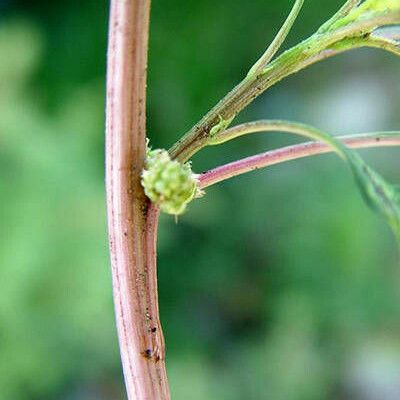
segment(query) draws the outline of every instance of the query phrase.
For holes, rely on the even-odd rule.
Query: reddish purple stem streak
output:
[[[269,151],[226,164],[202,173],[199,178],[199,187],[203,189],[219,182],[254,170],[292,160],[309,156],[333,152],[332,148],[321,142],[309,142],[291,146]],[[358,135],[356,136],[339,137],[348,147],[353,148],[385,147],[390,146],[400,146],[400,136],[382,135]]]

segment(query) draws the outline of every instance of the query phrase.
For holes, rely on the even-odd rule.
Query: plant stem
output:
[[[199,188],[203,189],[217,183],[248,172],[280,163],[310,156],[332,152],[334,151],[329,145],[319,142],[309,142],[291,146],[266,152],[232,162],[215,168],[200,174],[199,179]],[[338,137],[338,139],[351,148],[387,147],[392,146],[400,146],[400,136],[387,134],[370,134],[366,135],[357,135]]]
[[[128,399],[147,400],[166,400],[170,398],[164,361],[164,340],[159,319],[157,291],[156,260],[156,242],[158,215],[158,209],[148,203],[140,183],[140,176],[143,166],[145,154],[145,134],[146,78],[148,35],[150,0],[112,0],[109,30],[106,122],[106,175],[109,240],[111,257],[114,301],[121,356]]]
[[[190,130],[169,150],[171,157],[182,162],[186,161],[194,154],[205,146],[209,138],[219,126],[226,128],[236,115],[263,92],[284,78],[314,63],[335,55],[341,52],[360,47],[360,41],[355,41],[354,46],[349,39],[356,38],[361,38],[375,28],[400,22],[400,11],[387,14],[379,15],[366,20],[358,21],[340,28],[335,31],[322,34],[317,33],[280,55],[265,68],[261,73],[248,75],[230,92],[218,103]],[[339,49],[332,50],[330,49],[342,41],[345,41],[346,45]],[[375,42],[373,47],[377,47]]]
[[[289,15],[282,26],[278,33],[270,45],[265,52],[260,58],[253,66],[247,75],[256,75],[260,73],[268,64],[272,59],[279,49],[283,43],[291,29],[304,3],[304,0],[295,0],[294,5]]]
[[[332,25],[350,13],[354,8],[358,6],[361,1],[362,0],[348,0],[331,19],[330,19],[319,28],[318,32],[322,33],[327,31]]]

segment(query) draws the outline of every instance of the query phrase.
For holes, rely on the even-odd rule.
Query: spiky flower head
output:
[[[146,194],[152,202],[160,206],[161,210],[168,214],[179,215],[184,212],[189,202],[195,197],[198,192],[197,185],[198,182],[197,175],[192,172],[190,163],[183,164],[177,161],[171,159],[167,151],[162,149],[153,149],[148,148],[145,168],[142,173],[142,178],[141,182]]]

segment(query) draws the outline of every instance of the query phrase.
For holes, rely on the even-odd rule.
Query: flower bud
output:
[[[162,149],[154,149],[156,150],[147,149],[147,156],[141,182],[146,194],[152,202],[160,206],[161,210],[169,214],[176,215],[182,214],[185,210],[188,203],[194,198],[197,193],[197,176],[191,171],[191,167],[189,163],[183,164],[171,159],[167,151]]]

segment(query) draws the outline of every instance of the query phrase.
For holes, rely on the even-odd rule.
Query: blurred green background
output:
[[[394,239],[385,224],[365,207],[345,164],[330,155],[284,164],[241,177],[212,188],[175,224],[173,218],[162,217],[159,244],[159,283],[161,315],[166,338],[169,376],[173,399],[374,400],[400,399],[400,334],[399,257]],[[0,399],[116,400],[124,398],[113,312],[106,230],[104,183],[104,87],[108,3],[104,1],[0,0]],[[153,146],[168,147],[241,79],[271,39],[289,11],[291,0],[153,1],[149,64],[148,128]],[[282,82],[262,96],[239,117],[238,122],[258,118],[284,118],[309,123],[338,134],[400,128],[400,60],[379,51],[360,50],[314,66]],[[194,160],[194,170],[200,171],[243,156],[295,142],[290,136],[257,135],[202,152]],[[343,3],[339,0],[308,0],[287,44],[293,44],[313,31]],[[399,179],[399,149],[363,150],[366,159],[393,182]]]

